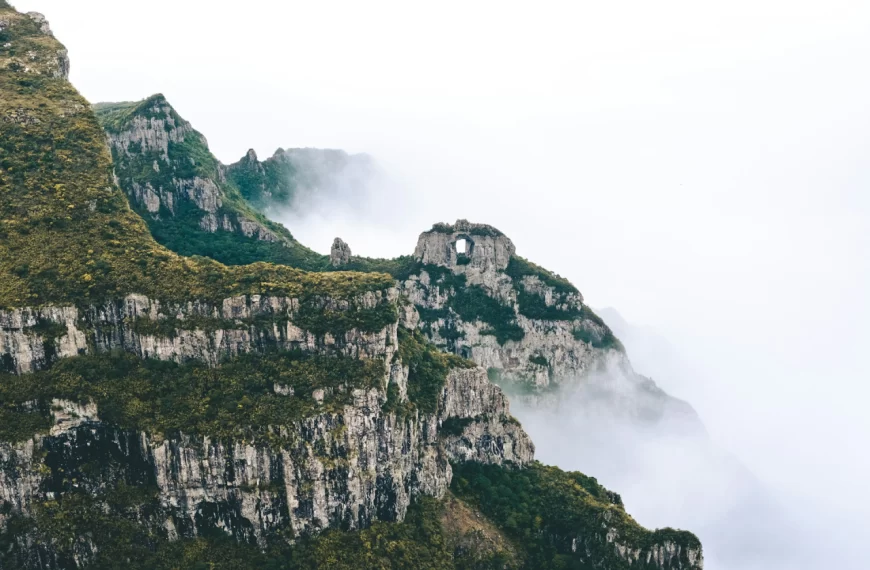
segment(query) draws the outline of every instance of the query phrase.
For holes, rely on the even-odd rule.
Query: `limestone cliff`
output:
[[[157,94],[139,102],[96,104],[94,109],[106,132],[113,159],[117,181],[134,207],[148,223],[152,233],[158,241],[181,253],[207,255],[228,263],[249,263],[265,252],[295,266],[323,266],[325,258],[299,244],[285,228],[266,219],[246,202],[233,180],[227,178],[227,169],[210,152],[206,139],[176,112],[163,95]]]
[[[19,443],[0,443],[0,504],[6,505],[0,519],[0,529],[9,517],[37,515],[50,502],[84,493],[96,496],[119,485],[135,486],[149,491],[137,523],[168,540],[207,534],[216,530],[264,547],[275,541],[297,538],[326,528],[363,529],[376,520],[402,521],[412,499],[421,495],[442,497],[451,481],[451,460],[508,461],[521,465],[531,460],[533,450],[528,438],[515,423],[502,421],[508,407],[499,390],[491,387],[482,371],[452,372],[442,394],[444,405],[438,414],[404,416],[395,412],[385,413],[386,391],[382,388],[358,389],[347,386],[353,400],[339,410],[316,413],[293,424],[272,427],[272,440],[225,440],[179,433],[171,438],[128,429],[100,421],[97,406],[53,399],[51,430]],[[41,544],[23,556],[31,566],[52,568],[80,566],[96,556],[98,548],[83,535],[70,551]],[[438,427],[448,420],[463,420],[467,425],[459,434],[443,435]],[[390,382],[406,382],[400,364]],[[307,397],[288,393],[281,397]]]
[[[322,320],[310,321],[298,299],[252,296],[228,298],[217,306],[203,303],[170,306],[133,294],[121,302],[92,307],[81,315],[74,306],[8,310],[1,315],[3,359],[14,371],[36,377],[22,388],[27,394],[5,392],[4,405],[18,411],[17,420],[50,413],[51,421],[19,441],[0,442],[0,531],[8,521],[37,516],[55,502],[129,486],[148,491],[138,506],[137,523],[165,540],[196,537],[216,530],[261,547],[329,528],[361,529],[378,520],[401,521],[415,496],[443,497],[451,481],[451,461],[525,465],[533,459],[533,444],[510,415],[506,398],[481,369],[465,365],[446,371],[436,399],[426,404],[414,396],[422,388],[413,363],[404,362],[396,312],[382,330],[319,331]],[[130,351],[138,358],[185,362],[204,361],[215,369],[216,381],[236,355],[249,352],[321,355],[333,360],[371,361],[374,372],[367,383],[362,375],[332,376],[327,385],[311,386],[291,370],[276,377],[261,401],[292,400],[304,407],[296,420],[275,425],[239,426],[221,437],[178,431],[169,423],[164,434],[136,428],[137,420],[125,412],[111,421],[101,419],[101,405],[116,409],[137,404],[127,395],[108,396],[99,388],[92,394],[73,389],[84,401],[64,400],[64,366],[90,354],[103,355],[102,364],[118,363],[116,350]],[[84,566],[98,557],[99,545],[82,535],[71,548],[49,546],[38,530],[20,537],[10,556],[26,567],[64,568]],[[397,302],[395,289],[348,300],[321,300],[322,312],[344,313],[390,307]],[[18,381],[8,375],[0,378],[5,384]]]
[[[304,546],[342,536],[347,541],[384,521],[400,526],[411,508],[444,495],[456,470],[485,465],[501,470],[489,473],[525,485],[535,477],[532,442],[511,415],[505,395],[475,363],[437,350],[416,327],[433,319],[420,318],[438,287],[433,265],[422,265],[400,282],[380,272],[302,272],[292,260],[328,267],[328,258],[294,247],[290,234],[252,213],[208,152],[204,140],[157,96],[141,104],[105,106],[99,110],[109,141],[91,108],[66,80],[65,53],[42,17],[21,15],[0,0],[4,64],[0,73],[0,347],[0,566],[13,568],[200,567],[215,552],[244,559],[236,567],[257,566],[252,560],[278,549],[283,567],[329,567],[341,548],[318,552],[310,566],[295,558]],[[689,532],[643,530],[601,486],[578,475],[557,487],[571,499],[568,530],[559,527],[557,556],[577,563],[606,560],[611,568],[701,568],[700,544]],[[519,342],[520,324],[499,321],[510,303],[482,286],[510,270],[513,252],[493,229],[464,225],[438,231],[465,234],[474,242],[468,256],[468,290],[499,303],[486,318],[500,342]],[[235,260],[283,259],[285,266],[260,263],[230,267],[209,259],[185,257],[156,243],[152,236],[182,252],[204,235]],[[423,518],[424,532],[403,541],[404,546],[433,548],[450,568],[460,565],[434,538],[438,520]],[[551,524],[549,510],[524,523],[523,564],[532,565],[541,524]],[[469,324],[474,306],[456,288],[451,309]],[[469,505],[493,485],[466,478]],[[381,546],[378,535],[365,549],[382,548],[399,568],[401,549]],[[543,483],[522,494],[531,499],[552,490]],[[593,342],[606,342],[606,330],[590,326]],[[618,521],[588,534],[585,523]],[[572,301],[562,294],[554,306],[568,307]],[[374,569],[367,555],[353,560]]]
[[[429,231],[422,233],[415,250],[415,258],[420,265],[401,282],[400,290],[411,305],[403,314],[405,325],[419,328],[438,346],[472,360],[489,371],[491,377],[507,389],[513,396],[545,404],[549,398],[558,398],[559,389],[580,389],[592,394],[613,413],[650,423],[675,421],[695,425],[689,429],[704,431],[689,405],[668,396],[649,379],[635,373],[624,350],[607,325],[584,304],[581,293],[569,282],[517,256],[513,242],[500,231],[490,226],[459,220],[455,225],[437,224]]]

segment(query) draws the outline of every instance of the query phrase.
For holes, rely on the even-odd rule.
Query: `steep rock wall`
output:
[[[353,401],[337,410],[324,405],[291,425],[256,426],[257,436],[219,439],[181,433],[159,434],[127,429],[102,421],[93,402],[51,401],[52,427],[19,443],[0,442],[0,530],[10,516],[34,516],[43,506],[72,493],[98,496],[121,485],[138,489],[148,497],[137,508],[139,523],[168,540],[221,530],[240,540],[264,547],[274,540],[285,540],[329,528],[360,529],[378,520],[401,521],[415,495],[442,497],[451,482],[451,461],[473,460],[486,463],[525,465],[533,460],[534,446],[509,411],[506,397],[481,368],[455,368],[448,373],[434,413],[425,413],[408,405],[409,368],[398,356],[398,324],[394,318],[381,330],[312,331],[302,327],[313,322],[305,313],[312,300],[253,295],[229,298],[218,304],[199,302],[170,305],[135,294],[122,300],[89,307],[49,307],[17,309],[0,313],[0,353],[10,372],[26,373],[49,367],[59,359],[120,349],[148,358],[177,361],[200,360],[215,366],[237,354],[275,349],[383,361],[382,381],[371,388],[358,388],[350,378],[336,389],[350,394]],[[391,308],[397,303],[397,290],[373,291],[348,300],[320,299],[313,305],[327,315]],[[44,546],[37,567],[65,567],[86,564],[96,553],[84,537],[74,561],[57,559],[55,551]],[[292,387],[275,384],[274,392],[284,398],[298,398]],[[321,403],[325,392],[316,389],[311,397]]]
[[[691,406],[666,394],[651,380],[635,373],[621,345],[604,322],[584,304],[582,295],[567,281],[516,256],[514,245],[509,238],[493,227],[460,220],[453,224],[438,224],[420,236],[415,253],[421,268],[400,283],[401,294],[409,302],[402,314],[404,326],[420,328],[434,344],[471,360],[488,370],[491,377],[511,392],[511,398],[543,407],[558,399],[561,390],[579,390],[597,398],[610,412],[643,422],[679,422],[693,431],[704,432]],[[465,253],[457,252],[457,243],[465,239]]]
[[[141,295],[129,295],[122,300],[84,308],[51,306],[0,311],[0,358],[6,370],[21,373],[42,369],[58,358],[123,349],[143,357],[182,362],[193,358],[215,365],[224,357],[270,348],[302,350],[312,352],[332,351],[351,356],[390,359],[395,349],[396,324],[379,331],[346,330],[340,333],[315,333],[302,327],[302,304],[299,299],[254,295],[228,298],[218,305],[197,301],[180,304],[165,304]],[[397,292],[391,289],[385,292],[372,291],[351,300],[320,299],[316,306],[322,312],[339,312],[349,310],[369,311],[395,304]]]
[[[126,193],[135,209],[152,222],[179,218],[178,224],[191,222],[207,233],[225,231],[268,242],[290,241],[289,235],[281,235],[253,214],[227,184],[224,169],[209,152],[206,139],[175,112],[162,95],[156,95],[140,103],[97,106],[97,113],[103,120],[116,169],[117,182]]]
[[[224,441],[181,434],[167,437],[121,429],[101,422],[95,406],[55,400],[53,429],[19,444],[0,444],[0,504],[6,505],[0,524],[11,514],[30,513],[37,505],[72,491],[97,494],[120,483],[153,490],[152,510],[143,523],[170,538],[195,536],[219,528],[241,540],[264,545],[290,531],[290,538],[328,528],[362,529],[376,520],[402,520],[414,495],[443,496],[451,481],[450,461],[472,457],[480,462],[525,464],[532,460],[533,446],[516,422],[507,421],[508,405],[500,390],[489,383],[483,370],[453,371],[441,396],[446,405],[435,415],[384,413],[385,390],[353,390],[353,403],[341,411],[318,414],[291,425],[272,427],[272,443],[240,440]],[[461,433],[446,437],[438,433],[440,424],[451,419],[468,421]]]

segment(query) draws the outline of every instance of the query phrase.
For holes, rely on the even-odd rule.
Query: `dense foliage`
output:
[[[425,338],[419,330],[410,331],[400,327],[399,332],[399,345],[398,356],[404,365],[408,367],[408,399],[421,412],[429,414],[437,412],[441,394],[444,388],[447,376],[451,368],[472,368],[476,364],[452,354],[441,352]]]
[[[551,320],[573,320],[581,316],[581,311],[573,308],[563,308],[553,305],[547,305],[543,297],[535,293],[530,293],[525,290],[522,285],[518,285],[517,290],[518,312],[530,319]]]
[[[309,356],[296,352],[282,352],[242,355],[213,368],[196,361],[183,364],[137,357],[121,351],[114,353],[63,359],[47,370],[27,375],[0,374],[0,416],[16,423],[4,423],[0,428],[0,435],[4,441],[20,441],[47,427],[51,400],[55,398],[79,401],[93,400],[97,405],[101,420],[120,427],[164,435],[179,432],[220,437],[239,436],[269,436],[269,426],[289,425],[302,418],[324,411],[333,411],[352,402],[350,388],[378,386],[384,377],[383,361],[377,359],[363,360],[338,356]],[[294,396],[289,398],[274,393],[275,384],[293,388]],[[315,389],[323,389],[325,398],[319,405],[311,395]]]
[[[565,472],[557,468],[536,464],[524,469],[470,463],[454,464],[453,492],[472,506],[477,508],[507,534],[524,547],[526,553],[525,568],[558,568],[584,570],[594,567],[615,570],[629,567],[628,563],[616,557],[615,548],[604,539],[607,527],[616,528],[620,540],[642,549],[668,540],[684,547],[701,548],[698,539],[688,532],[664,529],[651,532],[639,526],[624,510],[619,496],[602,488],[595,479],[576,472]],[[580,542],[573,548],[575,538]],[[588,547],[590,556],[584,555]]]
[[[495,228],[483,224],[477,225],[473,224],[471,228],[467,230],[467,233],[472,236],[479,236],[498,237],[504,235],[504,234]],[[456,232],[456,226],[448,223],[435,223],[430,231],[440,233],[452,234]]]
[[[513,308],[500,302],[486,293],[480,286],[469,286],[457,290],[448,303],[449,307],[454,310],[459,317],[467,321],[479,320],[488,325],[488,329],[483,329],[482,334],[493,334],[499,343],[503,344],[508,341],[520,341],[524,336],[524,330],[516,323],[516,314]]]
[[[96,570],[240,570],[256,569],[275,570],[505,570],[512,560],[511,554],[457,548],[457,542],[463,538],[442,524],[446,503],[423,497],[411,505],[404,523],[377,522],[367,529],[359,531],[330,530],[316,536],[303,537],[292,545],[277,539],[264,550],[254,545],[241,543],[217,530],[192,538],[170,541],[162,531],[150,532],[129,516],[133,513],[146,512],[160,508],[145,491],[120,485],[94,498],[82,493],[72,493],[57,501],[40,504],[33,519],[13,515],[5,529],[0,530],[0,567],[19,567],[41,555],[45,544],[53,543],[58,547],[60,562],[71,562],[74,552],[80,552],[86,538],[97,546],[97,554],[87,567]],[[26,533],[34,534],[42,540],[34,547],[23,546],[15,540]]]
[[[605,327],[603,334],[585,327],[577,327],[572,331],[573,337],[577,340],[585,342],[594,348],[605,349],[613,349],[624,352],[624,348],[621,342],[615,336],[609,328]]]
[[[582,305],[580,316],[581,319],[594,323],[604,333],[594,332],[594,333],[587,328],[579,327],[574,329],[573,335],[576,340],[581,340],[590,344],[595,348],[608,349],[613,349],[621,352],[625,351],[624,347],[601,317],[599,316],[586,305]]]
[[[529,261],[519,256],[515,255],[511,257],[505,273],[513,279],[515,283],[519,283],[525,275],[537,277],[548,286],[553,287],[556,293],[561,295],[566,294],[575,294],[579,293],[575,286],[566,279],[545,269],[540,267]]]
[[[173,109],[162,95],[158,94],[136,103],[104,103],[94,106],[95,114],[105,130],[112,134],[129,132],[136,127],[136,120],[156,121],[175,131],[177,140],[170,139],[165,157],[160,150],[144,150],[140,144],[131,143],[126,152],[113,146],[112,151],[118,179],[123,189],[131,196],[136,194],[137,189],[149,186],[158,192],[167,191],[178,196],[186,196],[179,185],[198,178],[212,182],[220,190],[220,205],[214,216],[236,224],[242,221],[265,228],[276,237],[269,241],[245,235],[239,227],[231,231],[223,227],[214,232],[203,229],[200,224],[205,212],[186,197],[174,200],[170,210],[162,200],[159,212],[151,213],[137,200],[131,200],[132,206],[143,216],[157,242],[182,255],[204,255],[230,265],[248,264],[258,261],[279,263],[307,270],[320,270],[328,266],[328,257],[314,252],[298,243],[284,226],[270,221],[251,206],[233,182],[222,175],[221,166],[209,149],[205,137],[195,130]]]
[[[529,361],[534,364],[544,367],[548,367],[549,365],[547,358],[541,355],[534,355],[529,357]]]
[[[410,276],[419,274],[422,264],[416,260],[413,256],[407,255],[391,259],[371,258],[353,256],[349,262],[341,267],[340,270],[370,272],[380,272],[389,274],[399,281],[406,281]]]
[[[261,261],[289,266],[311,271],[322,271],[328,267],[328,257],[284,240],[276,241],[265,241],[236,232],[221,231],[211,232],[202,229],[199,224],[202,215],[187,204],[178,208],[182,210],[172,219],[156,219],[149,216],[144,217],[155,240],[169,249],[183,256],[205,256],[216,260],[227,265],[246,265]]]

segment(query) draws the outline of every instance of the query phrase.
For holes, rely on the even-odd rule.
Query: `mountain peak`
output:
[[[138,101],[116,102],[103,102],[93,105],[94,111],[103,127],[112,134],[122,131],[131,123],[137,119],[144,119],[149,120],[153,119],[170,120],[173,127],[179,126],[189,128],[189,123],[178,114],[163,94],[159,93]]]
[[[6,2],[0,0],[0,67],[15,73],[34,74],[66,79],[69,73],[69,61],[67,50],[55,39],[45,16],[36,12],[22,14],[16,11]]]
[[[32,11],[25,13],[29,18],[38,25],[41,33],[48,36],[55,37],[50,27],[49,23],[47,19],[42,13]]]

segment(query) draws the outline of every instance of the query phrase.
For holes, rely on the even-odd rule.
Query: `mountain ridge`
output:
[[[204,257],[185,258],[155,242],[140,212],[148,212],[148,198],[136,203],[137,165],[161,175],[161,162],[179,177],[164,179],[196,206],[197,227],[220,216],[220,169],[209,171],[208,155],[187,165],[170,156],[169,142],[191,136],[195,144],[184,153],[202,152],[204,144],[158,104],[139,140],[116,132],[114,162],[92,109],[65,79],[64,48],[49,34],[45,18],[15,13],[4,5],[0,17],[10,47],[0,54],[0,206],[4,223],[0,257],[0,351],[5,369],[0,386],[3,426],[18,426],[0,441],[0,559],[4,566],[42,568],[194,566],[214,559],[219,566],[251,567],[262,561],[298,568],[338,566],[338,558],[369,567],[461,568],[469,559],[461,552],[443,547],[436,510],[450,486],[454,467],[465,474],[454,488],[470,506],[495,482],[524,493],[509,526],[492,511],[489,519],[516,542],[524,566],[701,568],[701,544],[687,531],[646,531],[625,513],[620,501],[591,478],[533,464],[533,444],[509,412],[508,401],[483,368],[436,349],[417,327],[403,326],[413,319],[391,275],[342,271],[313,273],[263,262],[231,267]],[[145,148],[151,160],[123,161],[133,142]],[[38,49],[29,66],[16,61],[21,46]],[[469,465],[498,465],[497,471],[464,471]],[[505,567],[502,557],[483,567]],[[224,232],[238,240],[245,230]],[[528,534],[543,524],[546,535]]]

